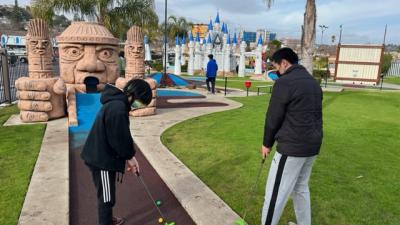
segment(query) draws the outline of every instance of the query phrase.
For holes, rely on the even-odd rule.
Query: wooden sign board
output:
[[[381,70],[381,66],[383,58],[384,49],[384,45],[343,45],[339,44],[337,52],[335,73],[334,80],[338,82],[357,84],[378,84],[380,79]]]

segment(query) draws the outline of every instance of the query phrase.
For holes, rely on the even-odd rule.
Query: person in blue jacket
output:
[[[218,66],[215,59],[213,59],[213,55],[211,53],[209,56],[208,54],[209,61],[207,65],[206,72],[206,82],[207,88],[209,93],[215,94],[215,81],[218,69]],[[211,84],[211,89],[210,86],[210,82]]]

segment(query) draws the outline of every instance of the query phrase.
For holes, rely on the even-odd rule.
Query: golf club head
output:
[[[235,224],[238,225],[246,225],[246,222],[241,218],[237,220],[236,219]]]

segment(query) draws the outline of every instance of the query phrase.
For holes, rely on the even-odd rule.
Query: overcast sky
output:
[[[221,20],[227,22],[229,28],[233,31],[240,28],[251,31],[262,28],[277,32],[278,38],[289,37],[300,38],[301,28],[306,0],[275,0],[270,10],[268,9],[262,0],[168,0],[168,15],[182,16],[196,23],[208,23],[211,17],[214,21],[218,9],[219,11]],[[342,43],[382,43],[385,24],[388,24],[387,43],[391,43],[400,44],[400,0],[383,0],[379,1],[367,0],[316,0],[317,8],[317,26],[323,24],[329,27],[324,34],[323,43],[331,42],[331,35],[339,36],[339,26],[343,23],[343,30]],[[162,22],[164,17],[164,6],[165,0],[155,0],[156,4],[156,10]],[[317,43],[321,43],[321,31],[318,27],[317,32]],[[14,0],[1,0],[1,4],[14,4]],[[19,0],[20,5],[30,4],[30,0]]]

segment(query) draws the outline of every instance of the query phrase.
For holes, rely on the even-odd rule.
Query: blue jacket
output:
[[[208,65],[207,63],[206,77],[216,77],[218,69],[218,66],[215,59],[211,59],[213,60],[209,60]]]

